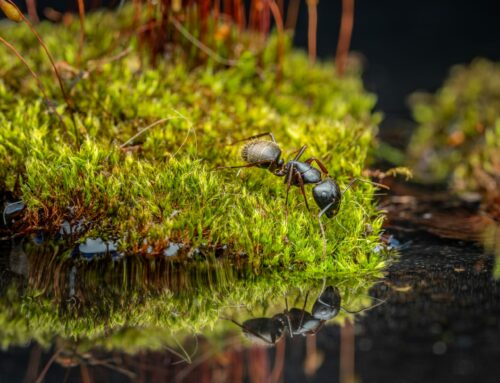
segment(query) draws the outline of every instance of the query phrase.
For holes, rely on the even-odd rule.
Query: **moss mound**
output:
[[[77,241],[98,237],[117,241],[119,250],[128,254],[160,256],[170,243],[181,243],[191,250],[185,256],[193,256],[195,248],[229,246],[232,254],[247,257],[254,266],[278,266],[309,271],[314,276],[326,271],[376,273],[383,265],[380,255],[375,252],[382,220],[373,203],[373,186],[359,183],[345,194],[338,217],[325,222],[329,257],[322,259],[322,240],[310,187],[306,191],[313,213],[308,213],[298,190],[291,190],[288,224],[284,216],[285,187],[283,180],[260,168],[216,170],[219,166],[241,164],[240,145],[227,145],[236,140],[267,131],[274,133],[286,157],[303,145],[309,146],[304,158],[315,156],[322,159],[334,179],[343,187],[354,177],[360,177],[379,117],[370,113],[376,98],[364,92],[358,71],[338,79],[331,63],[310,65],[304,53],[287,50],[280,80],[276,75],[276,41],[271,37],[259,60],[249,51],[241,54],[234,67],[222,67],[208,60],[208,64],[192,69],[181,56],[166,57],[154,68],[142,67],[135,49],[136,40],[119,34],[131,14],[97,14],[87,18],[83,66],[75,68],[77,23],[66,26],[42,24],[38,29],[58,64],[71,100],[71,108],[64,103],[47,59],[34,37],[24,25],[1,25],[0,34],[18,48],[36,71],[64,124],[48,110],[34,80],[23,65],[2,47],[0,58],[0,187],[12,193],[26,203],[25,227],[46,233],[57,233],[65,221],[83,228]]]
[[[420,125],[410,144],[410,151],[416,176],[426,182],[440,182],[449,181],[452,188],[458,191],[485,191],[491,193],[498,192],[500,185],[500,64],[479,59],[466,66],[455,66],[441,89],[435,95],[415,94],[412,101],[414,117]]]

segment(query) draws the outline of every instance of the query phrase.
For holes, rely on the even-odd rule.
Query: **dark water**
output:
[[[358,298],[364,303],[356,308],[373,306],[381,298],[385,303],[353,317],[347,316],[339,321],[331,321],[314,335],[289,337],[273,346],[258,346],[242,340],[241,330],[231,322],[225,320],[224,330],[216,337],[208,331],[182,342],[188,354],[197,349],[188,364],[180,355],[182,350],[174,347],[148,352],[148,343],[132,355],[122,351],[107,352],[90,344],[77,352],[77,346],[82,339],[56,339],[54,346],[31,343],[24,347],[10,347],[0,353],[0,382],[36,381],[46,366],[45,382],[78,381],[86,382],[109,381],[263,382],[267,381],[310,382],[467,382],[477,379],[483,382],[498,382],[500,347],[500,296],[497,282],[492,275],[494,260],[475,245],[454,241],[445,241],[423,235],[404,236],[395,233],[402,242],[412,241],[401,252],[401,258],[388,269],[385,278],[371,287],[369,293],[373,298],[367,298],[363,288],[358,288],[360,298],[353,293],[350,302],[346,292],[357,289],[351,285],[344,288],[342,280],[326,284],[339,284],[344,306],[355,306]],[[115,265],[114,272],[121,275],[147,275],[145,286],[130,290],[121,283],[119,290],[113,290],[111,281],[99,291],[85,291],[90,300],[83,305],[105,308],[100,312],[76,309],[78,315],[106,316],[107,310],[115,312],[112,303],[121,293],[129,303],[121,301],[120,307],[139,306],[155,295],[148,295],[162,283],[177,286],[176,294],[189,296],[199,286],[219,283],[228,286],[244,274],[220,277],[217,271],[194,277],[197,282],[189,282],[187,277],[157,265],[130,271]],[[7,262],[9,250],[5,243],[0,253],[1,271],[0,277],[1,301],[9,294],[7,287],[16,282],[20,291],[26,288],[26,281],[19,263]],[[42,283],[59,285],[74,283],[73,294],[78,297],[80,285],[89,290],[81,275],[84,267],[91,274],[99,270],[99,266],[89,266],[85,263],[76,269],[60,267],[58,272]],[[309,304],[303,306],[307,288],[288,296],[288,306],[310,310],[321,289],[320,285],[309,290]],[[260,304],[268,306],[252,311],[253,316],[272,316],[284,310],[283,301],[278,290],[275,307],[264,298]],[[63,304],[58,304],[51,309],[64,316]],[[35,312],[28,301],[24,313]],[[71,285],[60,289],[71,295]],[[9,306],[3,306],[4,324]],[[48,288],[44,294],[58,295]],[[30,284],[36,271],[31,270]],[[222,290],[214,289],[212,294],[219,294]]]

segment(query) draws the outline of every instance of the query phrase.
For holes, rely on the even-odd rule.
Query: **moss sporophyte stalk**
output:
[[[371,113],[376,98],[364,91],[359,73],[355,68],[339,79],[330,63],[311,64],[303,53],[287,47],[278,80],[276,73],[277,39],[271,36],[258,55],[249,48],[234,57],[234,65],[224,65],[209,56],[203,65],[192,64],[186,54],[169,54],[156,61],[156,67],[142,64],[135,37],[117,33],[133,18],[131,8],[125,7],[119,14],[97,13],[85,19],[85,45],[79,68],[73,66],[79,51],[74,36],[78,34],[78,23],[61,26],[42,23],[36,27],[55,61],[70,103],[63,96],[54,75],[54,70],[33,34],[22,24],[2,24],[0,35],[19,50],[30,67],[34,69],[48,97],[40,93],[40,87],[24,65],[8,49],[0,48],[0,188],[26,204],[21,226],[25,232],[52,238],[60,234],[62,226],[78,227],[78,234],[62,256],[71,254],[75,241],[83,245],[88,239],[111,241],[120,253],[148,257],[163,256],[171,244],[182,246],[184,259],[205,259],[205,251],[197,257],[195,249],[229,248],[228,256],[244,258],[254,267],[278,267],[289,270],[300,270],[318,276],[326,272],[345,274],[376,275],[383,266],[382,256],[376,250],[383,219],[373,203],[374,186],[359,182],[345,194],[338,215],[324,222],[328,257],[322,255],[323,240],[317,219],[318,209],[313,203],[308,213],[298,188],[290,189],[288,220],[284,214],[286,189],[281,180],[262,169],[218,170],[221,166],[241,164],[240,145],[229,145],[238,140],[264,132],[273,132],[283,151],[283,158],[288,161],[302,145],[307,145],[307,157],[317,157],[343,190],[352,178],[360,177],[380,117]],[[306,192],[311,202],[311,186],[306,185]]]

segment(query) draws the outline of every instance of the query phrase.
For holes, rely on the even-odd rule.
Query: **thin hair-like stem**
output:
[[[141,135],[143,134],[150,129],[160,124],[173,119],[177,119],[181,117],[170,116],[172,117],[167,117],[156,121],[140,130],[139,132],[122,144],[121,143],[120,148],[124,148],[125,147],[132,142]]]
[[[336,70],[339,76],[343,75],[345,71],[352,34],[354,18],[354,0],[342,0],[342,10],[341,23],[339,37],[336,54]]]

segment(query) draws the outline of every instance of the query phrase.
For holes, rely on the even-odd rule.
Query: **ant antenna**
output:
[[[309,291],[307,291],[303,306],[302,310],[301,317],[299,324],[299,328],[303,327],[302,326],[306,307],[309,294]]]
[[[385,303],[386,301],[387,300],[382,300],[378,298],[374,297],[370,297],[373,299],[378,301],[377,303],[369,307],[365,308],[355,311],[351,311],[343,307],[340,308],[347,313],[352,314],[356,314],[371,310],[372,309]]]
[[[390,189],[389,187],[383,184],[378,183],[371,181],[366,180],[358,178],[353,178],[347,186],[342,193],[342,195],[356,182],[358,181],[368,183],[381,188],[388,189],[386,190]]]
[[[285,297],[285,305],[286,315],[285,315],[289,329],[289,333],[291,338],[293,338],[293,332],[290,318],[288,314],[289,312],[288,301],[286,295]]]
[[[322,295],[326,288],[326,276],[324,276],[323,279],[321,290],[318,298],[318,300],[321,295]]]

